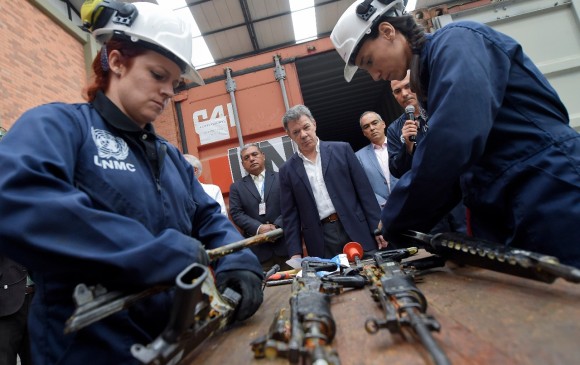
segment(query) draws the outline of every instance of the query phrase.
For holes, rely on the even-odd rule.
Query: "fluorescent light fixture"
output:
[[[297,43],[315,38],[317,34],[316,19],[315,15],[314,0],[290,0],[289,2],[292,13],[292,17],[295,39]]]

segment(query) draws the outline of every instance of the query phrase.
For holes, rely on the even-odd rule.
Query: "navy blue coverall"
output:
[[[168,292],[142,300],[130,308],[71,334],[63,334],[65,321],[74,311],[72,296],[74,288],[80,282],[90,285],[100,283],[109,289],[136,290],[160,284],[173,284],[177,274],[197,259],[199,251],[192,236],[202,242],[207,249],[244,239],[220,211],[220,206],[206,194],[194,176],[193,169],[176,148],[155,134],[151,125],[141,130],[100,92],[93,103],[75,104],[54,103],[34,108],[23,114],[0,143],[0,251],[28,267],[36,284],[36,291],[29,318],[29,326],[34,364],[134,364],[130,349],[133,343],[147,344],[162,331],[167,322],[172,298]],[[247,249],[219,259],[215,273],[230,270],[249,270],[262,277],[262,269],[255,255]]]
[[[570,127],[568,113],[555,91],[515,40],[484,25],[473,22],[457,22],[448,25],[428,37],[421,55],[421,79],[427,87],[427,102],[423,105],[429,115],[429,132],[417,146],[411,170],[397,182],[382,213],[384,232],[387,238],[408,229],[423,230],[433,225],[451,207],[457,204],[463,191],[465,204],[471,211],[471,222],[474,236],[507,245],[556,256],[565,263],[580,267],[580,140],[580,135]]]
[[[387,129],[387,137],[389,160],[389,168],[392,175],[398,178],[411,169],[413,156],[407,152],[407,148],[405,143],[402,139],[402,130],[408,116],[404,112],[401,116],[391,123]],[[433,234],[447,232],[454,232],[467,233],[467,214],[465,206],[461,202],[453,208],[438,222],[429,230],[429,234]],[[428,131],[427,122],[422,112],[422,116],[418,119],[419,125],[418,132],[416,136],[415,144],[419,144]]]

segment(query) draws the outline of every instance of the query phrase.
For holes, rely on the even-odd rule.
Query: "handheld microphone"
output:
[[[415,114],[415,109],[413,105],[408,105],[405,109],[405,113],[407,117],[407,120],[411,120],[414,121],[415,119],[414,112]],[[412,135],[414,136],[410,136],[409,139],[410,141],[415,142],[416,140],[416,136]]]

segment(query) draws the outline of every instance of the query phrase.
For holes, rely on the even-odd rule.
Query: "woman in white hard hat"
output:
[[[93,64],[95,80],[86,90],[89,102],[84,104],[53,103],[35,108],[23,114],[0,144],[0,252],[29,268],[36,285],[36,293],[29,318],[33,364],[136,364],[130,349],[133,344],[147,344],[161,332],[167,323],[172,296],[166,292],[147,298],[122,311],[71,334],[64,335],[65,320],[74,312],[73,291],[78,283],[90,285],[101,284],[110,290],[136,291],[156,285],[171,285],[180,271],[192,263],[209,264],[205,248],[213,248],[244,239],[220,211],[219,204],[209,198],[195,178],[193,169],[176,148],[155,134],[152,124],[170,100],[181,76],[202,83],[191,62],[191,34],[187,23],[156,4],[142,3],[125,4],[112,1],[90,1],[83,8],[83,19],[87,20],[86,27],[103,46]],[[220,258],[215,270],[218,287],[228,286],[242,295],[236,314],[238,321],[250,317],[262,302],[261,282],[263,273],[259,262],[249,249]]]
[[[570,127],[568,113],[556,92],[515,40],[482,24],[465,21],[452,23],[431,34],[425,34],[412,15],[405,14],[403,0],[359,0],[347,9],[337,23],[331,35],[332,42],[346,64],[344,74],[349,82],[357,68],[365,70],[376,80],[401,80],[411,68],[411,85],[429,116],[429,133],[417,146],[410,171],[403,175],[393,190],[382,213],[383,234],[393,242],[399,233],[409,229],[426,232],[463,197],[464,203],[470,210],[473,235],[513,247],[518,247],[558,257],[562,262],[580,267],[580,155],[580,135]]]

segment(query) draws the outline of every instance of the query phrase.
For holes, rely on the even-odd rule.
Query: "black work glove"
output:
[[[198,240],[194,238],[192,238],[193,242],[194,252],[193,254],[194,262],[198,263],[204,266],[209,266],[210,262],[209,257],[202,243]]]
[[[218,289],[221,293],[228,287],[239,293],[242,297],[234,315],[234,318],[239,321],[242,321],[248,318],[254,314],[260,306],[263,300],[263,293],[261,289],[262,279],[254,272],[246,270],[232,270],[218,273],[216,277],[216,282]]]

